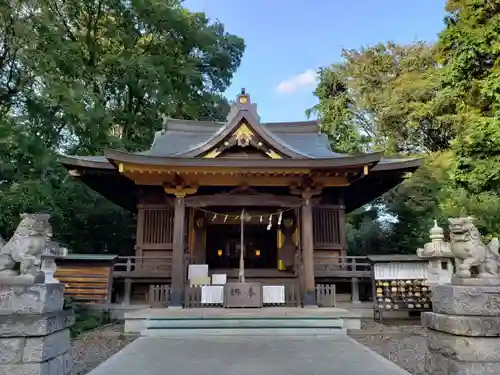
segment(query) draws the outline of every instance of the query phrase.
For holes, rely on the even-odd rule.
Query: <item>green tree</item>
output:
[[[182,7],[181,1],[168,0],[164,1],[72,0],[42,0],[37,2],[19,1],[2,3],[1,14],[5,20],[12,12],[11,3],[22,7],[23,23],[30,35],[29,43],[14,43],[17,49],[11,64],[26,79],[17,87],[9,106],[0,120],[0,234],[8,238],[19,221],[19,214],[23,212],[47,212],[51,214],[56,239],[68,245],[75,252],[132,253],[135,233],[135,217],[111,203],[79,182],[71,180],[55,158],[55,153],[100,154],[104,147],[125,148],[129,150],[145,149],[150,143],[155,131],[161,128],[164,117],[223,120],[228,103],[222,96],[239,64],[244,48],[242,39],[226,32],[220,22],[210,22],[203,13],[193,13]],[[8,77],[8,72],[3,70],[0,77]],[[0,80],[0,87],[10,87]]]
[[[390,153],[398,152],[415,153],[438,151],[447,148],[454,135],[453,123],[447,115],[450,105],[445,96],[436,96],[439,85],[438,67],[434,54],[433,47],[421,42],[407,45],[399,45],[389,42],[369,47],[342,51],[342,63],[334,64],[319,71],[319,85],[314,94],[319,98],[319,104],[307,112],[308,115],[316,114],[321,121],[324,131],[332,137],[334,148],[341,150],[384,150]]]
[[[440,60],[443,65],[441,72],[443,84],[443,91],[450,93],[457,100],[458,105],[454,114],[460,122],[460,132],[453,144],[453,148],[456,161],[455,180],[468,190],[474,193],[489,192],[500,192],[500,118],[498,114],[500,109],[500,67],[498,63],[500,56],[500,4],[494,1],[450,0],[447,4],[446,28],[440,35],[438,46]]]

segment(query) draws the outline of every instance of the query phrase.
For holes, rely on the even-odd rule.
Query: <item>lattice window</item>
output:
[[[142,223],[142,234],[141,243],[144,245],[152,245],[171,244],[173,241],[173,227],[174,213],[172,209],[168,208],[147,208],[140,211],[139,214],[143,216],[141,221]]]
[[[336,208],[326,208],[318,207],[313,209],[313,221],[314,243],[316,248],[338,247],[338,246],[342,245],[341,234],[343,231],[342,225],[345,225],[340,219],[340,210]]]

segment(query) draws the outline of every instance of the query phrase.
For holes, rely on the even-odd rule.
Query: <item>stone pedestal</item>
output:
[[[500,374],[500,288],[488,286],[438,285],[433,288],[433,312],[423,313],[422,324],[429,329],[427,338],[428,352],[426,362],[426,373],[434,375],[495,375]]]
[[[32,286],[16,286],[0,285],[0,374],[19,375],[69,375],[73,373],[73,365],[69,327],[75,322],[72,312],[63,311],[63,298],[64,284],[37,284]]]

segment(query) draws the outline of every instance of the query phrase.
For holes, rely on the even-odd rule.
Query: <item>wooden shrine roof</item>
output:
[[[70,175],[77,176],[90,187],[123,206],[133,207],[133,203],[128,203],[127,192],[120,198],[115,188],[119,184],[121,190],[134,189],[134,182],[122,174],[122,165],[139,165],[176,171],[180,168],[198,168],[202,169],[227,168],[274,170],[301,170],[319,172],[353,168],[365,177],[352,180],[350,189],[354,195],[347,197],[348,205],[352,209],[368,202],[400,183],[407,172],[415,171],[420,166],[421,159],[397,159],[383,158],[382,153],[344,154],[332,151],[328,137],[320,132],[318,121],[310,121],[279,123],[261,123],[255,104],[251,102],[249,95],[242,91],[230,111],[225,122],[212,122],[169,119],[165,121],[164,129],[157,132],[149,150],[133,153],[109,149],[101,156],[60,156],[59,160],[69,171]],[[105,174],[105,181],[98,181]],[[368,185],[368,191],[364,191]]]

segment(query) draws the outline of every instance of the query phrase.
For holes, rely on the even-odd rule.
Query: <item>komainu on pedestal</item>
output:
[[[31,285],[38,283],[43,283],[45,278],[43,273],[40,268],[42,255],[46,249],[48,240],[52,237],[52,229],[49,221],[50,215],[44,214],[21,214],[21,221],[11,239],[0,248],[0,284],[12,284]]]
[[[433,312],[423,313],[422,324],[428,328],[427,344],[426,373],[434,375],[500,375],[500,258],[498,251],[498,239],[494,239],[486,246],[482,240],[480,234],[469,217],[449,218],[451,250],[455,259],[456,271],[451,280],[451,284],[439,285],[434,286],[432,298]]]
[[[19,225],[11,239],[1,247],[0,254],[0,374],[25,375],[72,375],[73,365],[69,328],[75,322],[72,311],[63,311],[64,297],[64,285],[55,283],[50,284],[44,283],[44,274],[40,269],[43,254],[50,250],[46,245],[52,234],[52,229],[49,222],[50,215],[40,214],[23,214]]]
[[[465,285],[493,285],[491,284],[500,285],[500,266],[499,241],[497,238],[493,238],[488,245],[485,245],[478,230],[473,223],[471,217],[464,217],[460,218],[449,218],[451,249],[455,260],[455,264],[457,269],[453,283]]]

